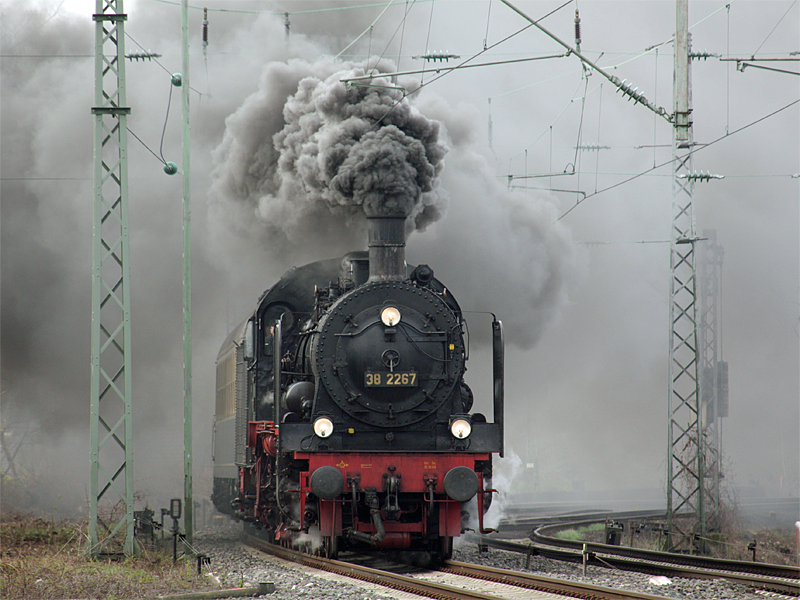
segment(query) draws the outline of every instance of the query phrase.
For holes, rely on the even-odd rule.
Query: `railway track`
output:
[[[531,532],[545,526],[564,527],[586,522],[591,523],[603,522],[608,516],[612,516],[616,521],[625,521],[632,520],[641,521],[665,516],[663,510],[639,510],[635,511],[599,511],[559,514],[544,514],[535,517],[525,513],[516,513],[508,519],[502,520],[498,527],[498,532],[501,537],[516,535],[516,537],[527,537]]]
[[[546,526],[531,534],[532,542],[517,542],[484,536],[470,535],[465,539],[484,545],[508,551],[558,560],[592,565],[663,576],[699,579],[723,579],[755,589],[791,596],[800,596],[800,571],[797,567],[744,562],[683,555],[595,543],[585,543],[551,537],[542,533],[552,529]]]
[[[621,590],[506,570],[452,561],[446,561],[439,569],[408,574],[369,567],[345,561],[326,559],[273,545],[253,537],[247,537],[246,543],[264,552],[299,564],[407,593],[439,600],[514,600],[518,598],[549,600],[561,598],[581,598],[595,600],[664,600],[664,596]]]
[[[581,551],[585,549],[590,552],[600,553],[636,559],[649,562],[671,564],[714,571],[719,571],[745,573],[770,577],[794,580],[800,579],[800,568],[795,566],[721,559],[697,555],[680,554],[595,543],[583,543],[554,537],[555,532],[565,526],[561,524],[544,526],[537,529],[529,536],[534,543],[541,545],[562,547]],[[583,523],[571,523],[572,528],[597,520]]]

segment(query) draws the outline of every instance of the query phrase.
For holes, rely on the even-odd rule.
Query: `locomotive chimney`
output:
[[[369,281],[401,281],[406,279],[407,275],[405,256],[405,215],[393,215],[391,216],[369,216]]]

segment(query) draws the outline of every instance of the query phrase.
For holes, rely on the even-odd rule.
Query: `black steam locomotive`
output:
[[[369,252],[353,252],[340,259],[316,262],[292,270],[262,295],[254,313],[228,336],[218,355],[216,410],[214,425],[214,504],[220,510],[264,530],[278,543],[290,544],[304,533],[319,531],[322,552],[335,557],[340,549],[364,544],[375,548],[420,550],[442,559],[451,555],[453,538],[462,532],[462,504],[476,497],[479,526],[484,533],[483,515],[491,499],[492,453],[503,453],[503,334],[501,321],[493,319],[494,423],[471,411],[474,396],[464,380],[466,356],[465,323],[458,303],[426,264],[411,268],[405,264],[404,216],[369,218]]]

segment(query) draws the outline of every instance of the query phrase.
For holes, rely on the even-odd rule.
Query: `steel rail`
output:
[[[547,526],[554,526],[559,524],[572,526],[578,522],[582,523],[586,522],[593,523],[603,522],[608,517],[612,517],[615,521],[636,520],[664,517],[665,513],[663,510],[642,510],[614,512],[610,511],[594,511],[583,513],[578,513],[554,515],[528,516],[523,514],[501,521],[497,528],[501,534],[505,532],[516,532],[525,530],[527,534],[536,529]]]
[[[439,569],[441,571],[483,580],[511,585],[518,587],[582,598],[587,597],[609,600],[662,600],[664,596],[657,596],[645,593],[620,590],[599,586],[502,569],[454,561],[446,561],[443,567]]]
[[[620,547],[601,544],[590,544],[586,543],[586,561],[588,565],[673,577],[701,579],[723,579],[757,589],[793,596],[800,596],[800,580],[795,573],[798,567],[788,567],[785,572],[780,565],[765,565],[769,567],[778,567],[777,571],[789,574],[779,575],[737,571],[719,568],[703,568],[674,562],[675,559],[684,560],[691,557],[667,553],[643,551],[627,548],[622,549],[622,553],[640,553],[648,558],[619,555]],[[583,543],[577,542],[579,549],[560,548],[548,545],[531,543],[522,543],[496,539],[485,536],[469,536],[472,540],[484,545],[508,551],[558,560],[579,563],[584,560]],[[732,563],[752,565],[741,561],[720,561],[720,559],[708,559],[704,560],[715,560],[733,567]]]
[[[585,547],[587,551],[632,558],[649,562],[666,563],[710,570],[746,573],[796,580],[800,583],[800,566],[782,565],[715,558],[705,556],[680,554],[597,543],[586,543]],[[548,535],[563,527],[567,524],[560,524],[540,527],[529,536],[531,540],[542,545],[555,546],[583,550],[585,544],[580,541],[566,540]],[[570,526],[580,525],[585,523],[574,523]]]
[[[502,600],[501,596],[469,590],[351,563],[314,556],[272,544],[251,536],[245,536],[247,544],[264,552],[298,564],[405,592],[440,600]],[[662,597],[643,593],[615,589],[506,570],[467,564],[454,561],[446,561],[440,571],[495,583],[588,600],[666,600]]]

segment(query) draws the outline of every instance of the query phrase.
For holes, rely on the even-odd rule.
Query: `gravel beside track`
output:
[[[263,597],[275,600],[303,599],[314,600],[387,600],[397,597],[397,593],[389,590],[384,593],[359,582],[347,582],[322,574],[318,576],[309,574],[308,569],[280,564],[274,559],[269,560],[255,555],[239,542],[242,525],[221,520],[212,527],[196,533],[194,539],[195,548],[211,557],[211,569],[226,588],[254,585],[261,581],[275,582],[275,592]],[[544,575],[619,589],[632,590],[682,600],[760,600],[783,597],[773,594],[757,593],[739,585],[717,580],[672,579],[669,585],[656,585],[649,582],[650,576],[646,574],[630,573],[589,566],[585,578],[582,572],[582,566],[534,556],[530,558],[530,567],[525,570],[526,556],[494,549],[480,553],[474,543],[457,542],[454,552],[454,560]]]
[[[210,569],[219,580],[223,588],[234,588],[255,585],[259,582],[275,582],[275,592],[261,597],[271,600],[289,600],[294,599],[317,600],[394,600],[398,595],[389,589],[385,594],[374,591],[374,587],[355,581],[350,583],[323,573],[318,576],[310,575],[310,569],[291,565],[279,560],[248,549],[240,542],[242,524],[225,519],[214,526],[194,534],[194,549],[211,557]]]

